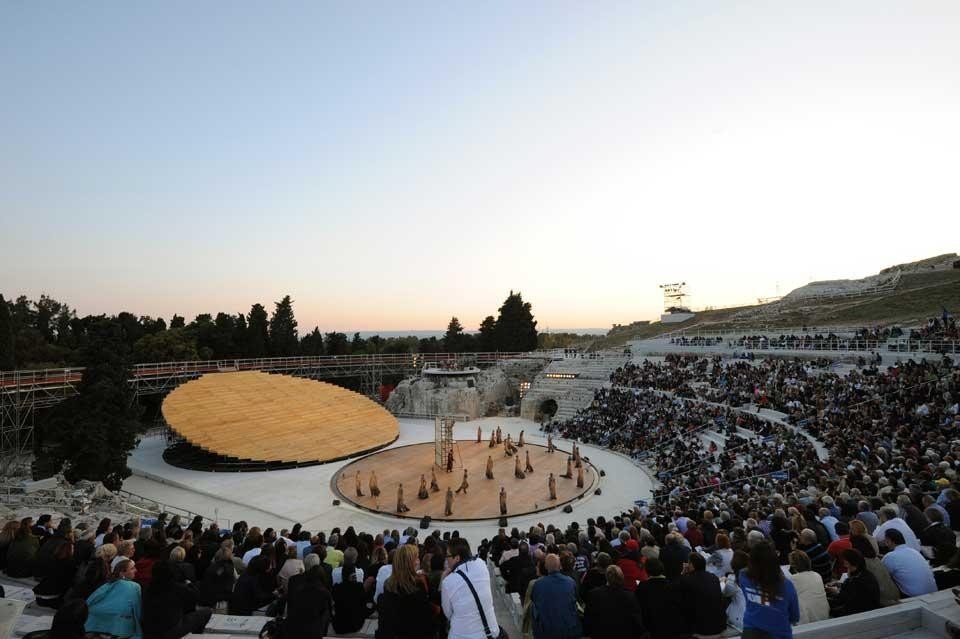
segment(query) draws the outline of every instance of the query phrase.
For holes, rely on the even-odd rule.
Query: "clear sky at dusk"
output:
[[[589,327],[653,318],[661,309],[659,282],[688,281],[694,307],[749,302],[817,279],[865,276],[889,265],[960,249],[960,2],[855,2],[361,2],[5,2],[0,9],[0,293],[50,294],[86,313],[129,311],[156,316],[246,310],[291,293],[301,330],[441,329],[454,314],[471,330],[513,290],[521,289],[543,327]]]

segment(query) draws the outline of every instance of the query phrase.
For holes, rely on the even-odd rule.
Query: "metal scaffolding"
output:
[[[7,460],[32,451],[35,416],[36,410],[52,406],[75,394],[83,372],[72,369],[49,369],[32,371],[13,371],[0,373],[0,460]]]
[[[435,464],[442,469],[446,468],[448,458],[454,447],[453,429],[456,422],[455,418],[444,416],[437,416],[435,419]]]

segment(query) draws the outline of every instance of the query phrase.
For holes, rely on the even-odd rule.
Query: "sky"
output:
[[[5,2],[0,12],[0,294],[48,294],[86,313],[132,312],[153,316],[241,310],[291,294],[301,330],[437,329],[455,315],[471,330],[513,290],[520,290],[543,327],[598,327],[655,317],[662,309],[661,283],[687,281],[693,308],[748,303],[820,279],[863,277],[890,265],[959,250],[960,2],[702,2],[180,2],[157,2]]]

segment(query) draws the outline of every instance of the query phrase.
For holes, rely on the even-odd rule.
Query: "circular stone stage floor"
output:
[[[429,488],[434,458],[434,442],[395,447],[369,455],[346,465],[334,475],[331,487],[339,497],[361,508],[393,517],[421,518],[426,515],[437,521],[457,521],[500,518],[499,501],[500,486],[506,487],[507,496],[507,516],[512,517],[556,508],[579,498],[599,486],[597,470],[584,459],[584,488],[577,489],[577,472],[574,467],[572,480],[559,476],[566,472],[567,459],[571,452],[569,446],[559,447],[551,455],[544,446],[527,443],[518,453],[523,468],[527,450],[534,472],[521,479],[514,477],[515,458],[506,456],[502,445],[490,449],[488,438],[479,443],[474,440],[457,440],[455,448],[455,465],[452,473],[436,467],[436,474],[440,491],[431,493],[427,500],[417,498],[422,474]],[[464,467],[468,470],[468,492],[454,495],[453,515],[444,516],[445,496],[449,485],[455,492],[461,483]],[[402,515],[395,512],[398,483],[403,483],[405,504],[410,510]],[[370,495],[368,482],[371,470],[375,472],[381,493],[378,499]],[[548,477],[552,471],[557,481],[557,500],[549,500]],[[494,480],[484,477],[488,455],[492,457]],[[363,497],[356,497],[356,472],[360,473]]]

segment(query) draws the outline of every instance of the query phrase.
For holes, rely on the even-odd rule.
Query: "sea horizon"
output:
[[[383,338],[392,338],[413,336],[421,339],[433,337],[442,338],[446,331],[445,329],[434,330],[426,329],[422,329],[416,330],[413,329],[409,330],[384,330],[380,331],[372,330],[361,330],[341,331],[350,338],[358,332],[361,338],[367,339],[373,336],[378,335]],[[573,333],[583,335],[606,335],[609,329],[597,328],[548,328],[538,332],[551,334],[564,333]],[[478,334],[477,330],[465,330],[464,333],[469,334]]]

